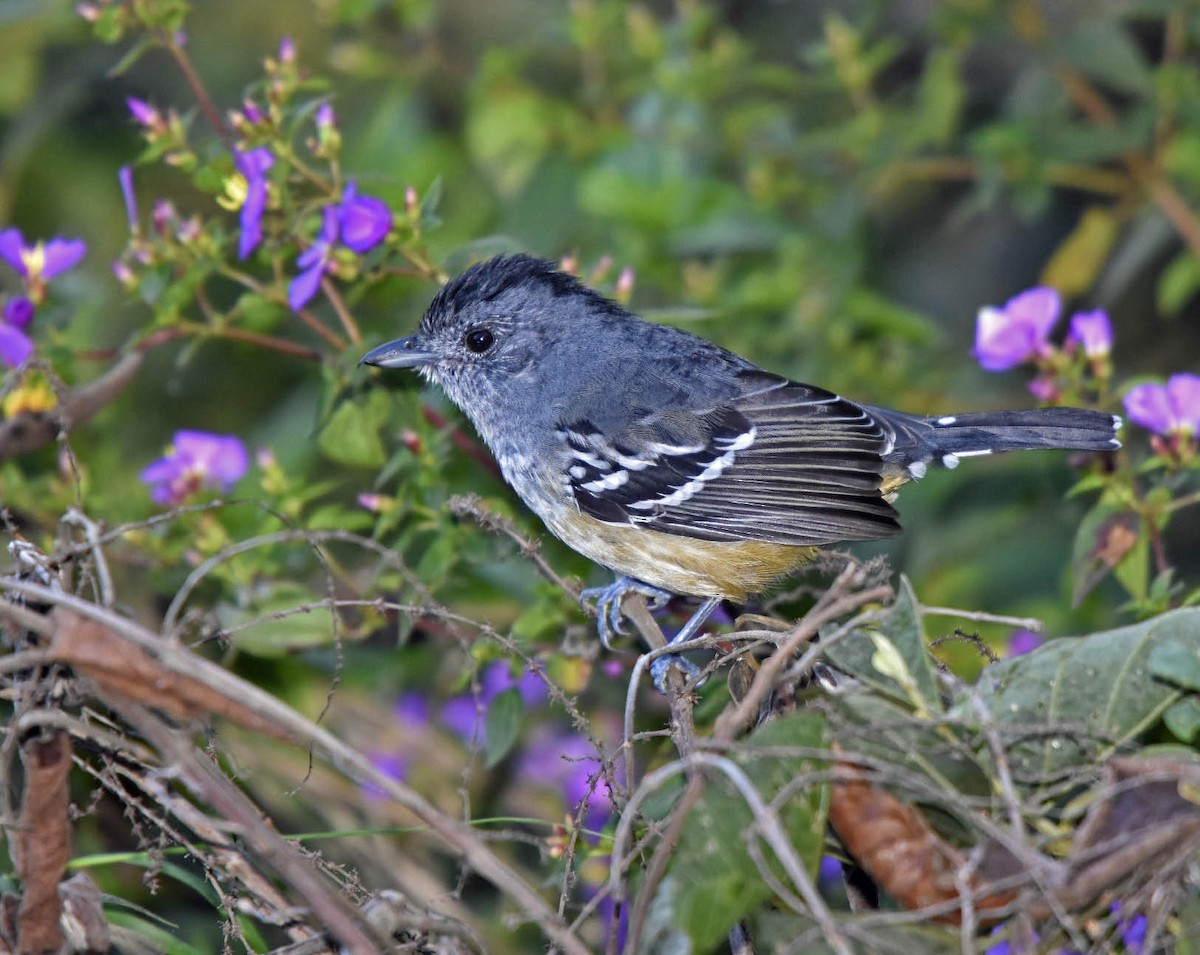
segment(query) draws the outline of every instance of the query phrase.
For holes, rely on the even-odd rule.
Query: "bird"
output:
[[[702,603],[671,643],[691,639],[723,599],[739,605],[810,562],[822,545],[888,538],[901,531],[893,501],[900,485],[925,475],[930,466],[953,468],[964,458],[1027,449],[1114,451],[1122,419],[1101,411],[1064,407],[923,416],[867,405],[762,369],[749,360],[684,330],[643,320],[547,260],[516,253],[479,262],[444,284],[426,310],[415,334],[383,343],[363,356],[360,365],[413,370],[442,389],[470,420],[494,456],[507,483],[557,538],[616,575],[613,584],[584,592],[596,599],[599,636],[606,646],[622,628],[621,599],[636,591],[660,605],[673,596],[700,598]]]

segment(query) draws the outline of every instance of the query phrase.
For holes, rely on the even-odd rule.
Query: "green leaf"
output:
[[[318,442],[322,454],[339,463],[357,467],[379,469],[387,458],[380,431],[390,418],[391,404],[385,391],[380,389],[367,392],[354,400],[345,400],[334,408],[320,431]]]
[[[1140,516],[1119,504],[1101,499],[1081,521],[1074,541],[1072,559],[1072,602],[1075,606],[1111,572],[1119,571],[1118,578],[1132,597],[1144,598],[1148,584],[1149,558],[1148,541],[1142,531]]]
[[[1071,63],[1085,74],[1101,81],[1117,90],[1129,93],[1149,93],[1152,88],[1152,74],[1144,56],[1125,30],[1120,20],[1114,17],[1081,18],[1078,26],[1067,35],[1062,44],[1062,52]]]
[[[485,728],[485,765],[490,768],[498,764],[510,751],[520,732],[523,713],[522,701],[519,690],[515,687],[510,687],[493,698],[488,706]]]
[[[826,655],[832,664],[894,699],[904,702],[920,713],[941,712],[942,704],[918,612],[918,604],[910,582],[901,576],[895,601],[878,627],[864,628],[854,631],[829,646]],[[881,652],[881,640],[889,641],[893,652]]]
[[[674,915],[676,927],[688,934],[699,951],[714,947],[733,926],[772,894],[748,849],[746,841],[755,820],[750,807],[725,775],[711,771],[707,788],[692,810],[670,869],[676,900]],[[825,745],[824,722],[816,713],[800,712],[771,721],[755,731],[735,757],[765,802],[775,807],[787,835],[809,872],[815,872],[820,859],[826,824],[828,786],[815,783],[796,785],[797,780],[820,770],[825,763],[809,756],[782,755],[788,748],[823,749]],[[788,881],[757,832],[753,837],[778,878]]]
[[[1183,308],[1200,290],[1200,262],[1191,251],[1184,250],[1177,255],[1162,272],[1157,285],[1157,304],[1160,311],[1167,315],[1176,316]]]
[[[1164,722],[1172,734],[1184,743],[1192,743],[1200,732],[1200,698],[1193,696],[1188,696],[1180,700],[1167,709],[1164,714]]]
[[[1009,756],[1015,774],[1022,777],[1039,776],[1082,765],[1095,765],[1124,743],[1150,728],[1181,696],[1181,690],[1157,677],[1151,664],[1153,654],[1168,643],[1194,644],[1200,637],[1200,610],[1183,608],[1135,625],[1086,636],[1053,640],[1029,654],[994,664],[983,670],[976,691],[993,719],[1004,725],[1024,727],[1038,732],[1010,747]],[[953,711],[966,719],[973,719],[969,702],[961,701]]]
[[[267,657],[280,656],[302,648],[329,645],[333,639],[333,622],[328,607],[312,605],[316,597],[312,590],[300,584],[282,582],[271,587],[267,593],[249,604],[236,606],[224,604],[217,607],[216,615],[223,628],[235,630],[230,639],[235,647],[253,655]]]
[[[1175,639],[1164,641],[1154,649],[1149,658],[1149,662],[1152,673],[1161,679],[1193,691],[1200,691],[1200,628],[1188,639]]]

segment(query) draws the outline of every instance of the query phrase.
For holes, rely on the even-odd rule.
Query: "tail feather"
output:
[[[1116,434],[1122,423],[1119,416],[1085,409],[1061,408],[971,413],[936,417],[921,417],[872,407],[871,412],[892,429],[894,436],[893,448],[884,458],[887,464],[904,468],[915,478],[922,475],[928,462],[935,461],[947,467],[955,467],[960,458],[1016,450],[1048,449],[1110,451],[1120,447]]]

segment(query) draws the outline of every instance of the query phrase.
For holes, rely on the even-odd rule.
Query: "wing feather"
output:
[[[756,370],[739,374],[741,393],[717,407],[695,409],[684,419],[676,409],[669,418],[650,414],[620,436],[603,435],[584,418],[563,426],[559,432],[573,456],[567,474],[581,510],[606,523],[633,523],[664,532],[713,541],[761,540],[784,544],[809,545],[887,537],[900,531],[896,513],[880,492],[883,458],[893,447],[892,429],[865,408],[829,392]]]

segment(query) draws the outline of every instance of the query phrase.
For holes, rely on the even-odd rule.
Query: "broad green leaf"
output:
[[[942,705],[918,611],[918,604],[909,581],[901,576],[896,597],[885,618],[877,627],[859,629],[832,643],[825,654],[832,664],[894,699],[903,701],[921,713],[941,712]],[[894,649],[895,653],[879,654],[879,639],[888,640]]]
[[[837,696],[828,700],[839,718],[829,723],[829,733],[846,752],[875,757],[931,779],[936,786],[971,795],[986,795],[990,790],[989,772],[980,766],[976,753],[973,732],[954,721],[939,722],[914,714],[910,708],[869,690]]]
[[[1167,640],[1155,647],[1149,658],[1151,670],[1156,677],[1193,691],[1200,691],[1200,622],[1196,631],[1188,638]]]
[[[771,890],[748,850],[747,837],[755,820],[747,803],[725,776],[713,770],[703,795],[692,810],[670,869],[677,899],[674,909],[675,925],[690,936],[699,952],[716,946],[734,924],[771,896]],[[775,807],[790,842],[810,873],[816,871],[825,838],[828,785],[815,782],[795,788],[795,781],[820,770],[824,763],[811,757],[778,755],[788,747],[825,748],[824,721],[813,712],[799,712],[767,723],[752,734],[734,757],[765,802]],[[753,837],[777,875],[787,881],[758,833]],[[783,789],[789,789],[784,799],[778,798]]]
[[[522,699],[517,688],[510,687],[493,698],[488,705],[485,728],[485,765],[490,768],[496,765],[509,753],[519,734],[523,715]]]
[[[301,648],[329,645],[333,639],[333,623],[327,607],[312,605],[321,598],[305,586],[283,582],[278,584],[246,606],[221,605],[217,607],[217,617],[223,628],[236,630],[229,638],[235,647],[248,653],[265,657],[280,656]]]
[[[346,400],[333,409],[320,432],[318,442],[322,453],[338,463],[365,468],[379,468],[386,462],[386,455],[380,431],[389,418],[391,409],[388,394],[382,389],[368,392],[357,401]]]
[[[1029,654],[994,664],[984,670],[976,690],[992,718],[1010,729],[1023,726],[1032,734],[1008,748],[1015,775],[1026,779],[1077,766],[1097,764],[1121,745],[1151,727],[1181,696],[1181,690],[1157,677],[1151,662],[1153,654],[1169,642],[1193,645],[1200,639],[1200,610],[1183,608],[1135,625],[1081,637],[1055,639]],[[952,712],[968,720],[974,719],[969,702],[961,701]]]
[[[1183,742],[1188,743],[1195,741],[1200,731],[1200,697],[1192,695],[1180,700],[1168,708],[1164,714],[1164,722],[1170,731],[1175,737]]]

